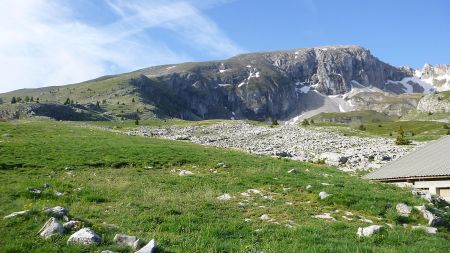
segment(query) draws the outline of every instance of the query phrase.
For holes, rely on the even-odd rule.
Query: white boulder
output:
[[[63,234],[65,230],[62,224],[59,222],[53,217],[51,217],[44,225],[39,231],[40,236],[44,238],[45,239],[47,239],[55,235],[59,234]]]
[[[367,237],[377,233],[383,229],[384,227],[380,225],[370,225],[372,226],[364,227],[359,227],[357,233],[358,236],[361,237]]]
[[[156,251],[157,245],[156,241],[153,238],[149,243],[139,250],[134,253],[154,253]]]
[[[68,244],[75,243],[73,244],[92,245],[98,244],[101,242],[101,238],[92,230],[89,228],[83,228],[81,229],[70,236],[67,242]]]
[[[396,206],[396,210],[399,215],[403,216],[408,217],[412,210],[412,208],[407,205],[403,203],[398,203]]]
[[[322,199],[322,200],[327,198],[332,195],[330,194],[329,194],[326,192],[320,192],[319,195],[320,199]]]
[[[186,170],[182,170],[179,172],[179,176],[189,176],[195,174],[193,172]]]

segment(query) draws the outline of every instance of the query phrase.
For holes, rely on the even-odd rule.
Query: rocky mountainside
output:
[[[426,63],[422,69],[423,70],[417,70],[414,74],[422,80],[428,83],[433,85],[439,91],[443,91],[450,90],[450,65],[441,64],[434,66],[427,64]]]
[[[281,120],[298,119],[307,115],[311,116],[321,112],[341,112],[357,110],[376,110],[388,114],[399,115],[416,107],[420,96],[409,95],[397,96],[399,94],[416,92],[423,93],[434,91],[433,87],[415,75],[417,71],[407,68],[397,68],[381,61],[364,48],[357,46],[328,46],[330,47],[305,48],[293,50],[239,55],[223,61],[219,61],[157,66],[117,76],[109,76],[79,84],[30,90],[22,90],[1,95],[4,101],[10,101],[13,96],[32,96],[40,98],[40,103],[62,103],[69,100],[89,107],[96,103],[98,110],[90,111],[96,114],[94,118],[170,117],[199,120],[212,118],[265,120],[276,118]],[[26,115],[36,115],[34,108],[20,114]],[[72,102],[65,105],[73,107]]]

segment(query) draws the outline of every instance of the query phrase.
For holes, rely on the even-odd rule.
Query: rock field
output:
[[[384,164],[405,155],[425,143],[414,143],[414,145],[404,146],[395,145],[394,140],[386,138],[376,137],[371,138],[367,137],[347,136],[332,130],[323,128],[307,128],[291,125],[272,127],[255,125],[247,123],[228,124],[222,123],[213,125],[180,127],[175,126],[159,127],[141,127],[127,133],[131,135],[141,135],[176,140],[184,140],[205,145],[227,148],[234,148],[256,154],[284,157],[292,159],[327,164],[348,172],[362,170],[375,169],[380,167]]]

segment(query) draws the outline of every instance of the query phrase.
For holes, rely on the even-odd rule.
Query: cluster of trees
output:
[[[74,100],[72,100],[69,98],[68,97],[64,103],[64,105],[73,105],[74,104]]]
[[[17,97],[13,96],[11,99],[11,104],[13,104],[25,102],[25,103],[34,102],[39,103],[39,98],[36,98],[36,101],[33,96],[26,96],[23,100],[21,97]]]

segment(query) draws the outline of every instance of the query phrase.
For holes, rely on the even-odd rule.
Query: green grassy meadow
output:
[[[411,205],[424,204],[423,200],[412,196],[408,190],[360,179],[328,167],[289,160],[253,155],[234,150],[206,147],[182,141],[172,141],[125,135],[89,127],[81,123],[32,120],[0,122],[0,215],[5,216],[12,212],[31,209],[31,214],[0,220],[0,252],[100,252],[107,249],[119,252],[133,252],[130,248],[114,246],[112,239],[116,233],[134,235],[146,242],[155,238],[162,252],[450,252],[450,233],[446,227],[440,227],[437,235],[429,235],[420,230],[411,230],[410,225],[427,224],[417,211],[408,218],[399,217],[395,211],[395,204],[402,202]],[[81,220],[84,226],[90,227],[102,237],[102,244],[94,247],[66,245],[70,233],[44,240],[37,233],[48,217],[41,209],[57,205],[67,208],[73,220]],[[358,214],[388,228],[378,234],[367,238],[358,238],[356,234],[358,227],[372,225],[356,219]],[[329,211],[338,221],[333,222],[311,217]],[[272,199],[255,194],[246,197],[239,194],[249,189],[256,189]],[[28,193],[27,187],[40,188],[44,191],[39,195]],[[226,192],[234,198],[222,202],[216,198]],[[193,171],[193,176],[179,176],[177,172],[182,169]],[[384,223],[407,223],[409,227],[405,228],[400,225],[390,229]],[[317,194],[323,190],[333,195],[321,201]],[[352,222],[341,218],[345,211],[354,213]],[[271,219],[264,221],[258,217],[267,213]],[[63,192],[64,196],[56,196],[55,191]],[[286,173],[293,168],[297,173]],[[311,185],[312,189],[306,190],[306,185]],[[321,183],[334,184],[327,187]],[[51,186],[44,189],[44,183]]]

